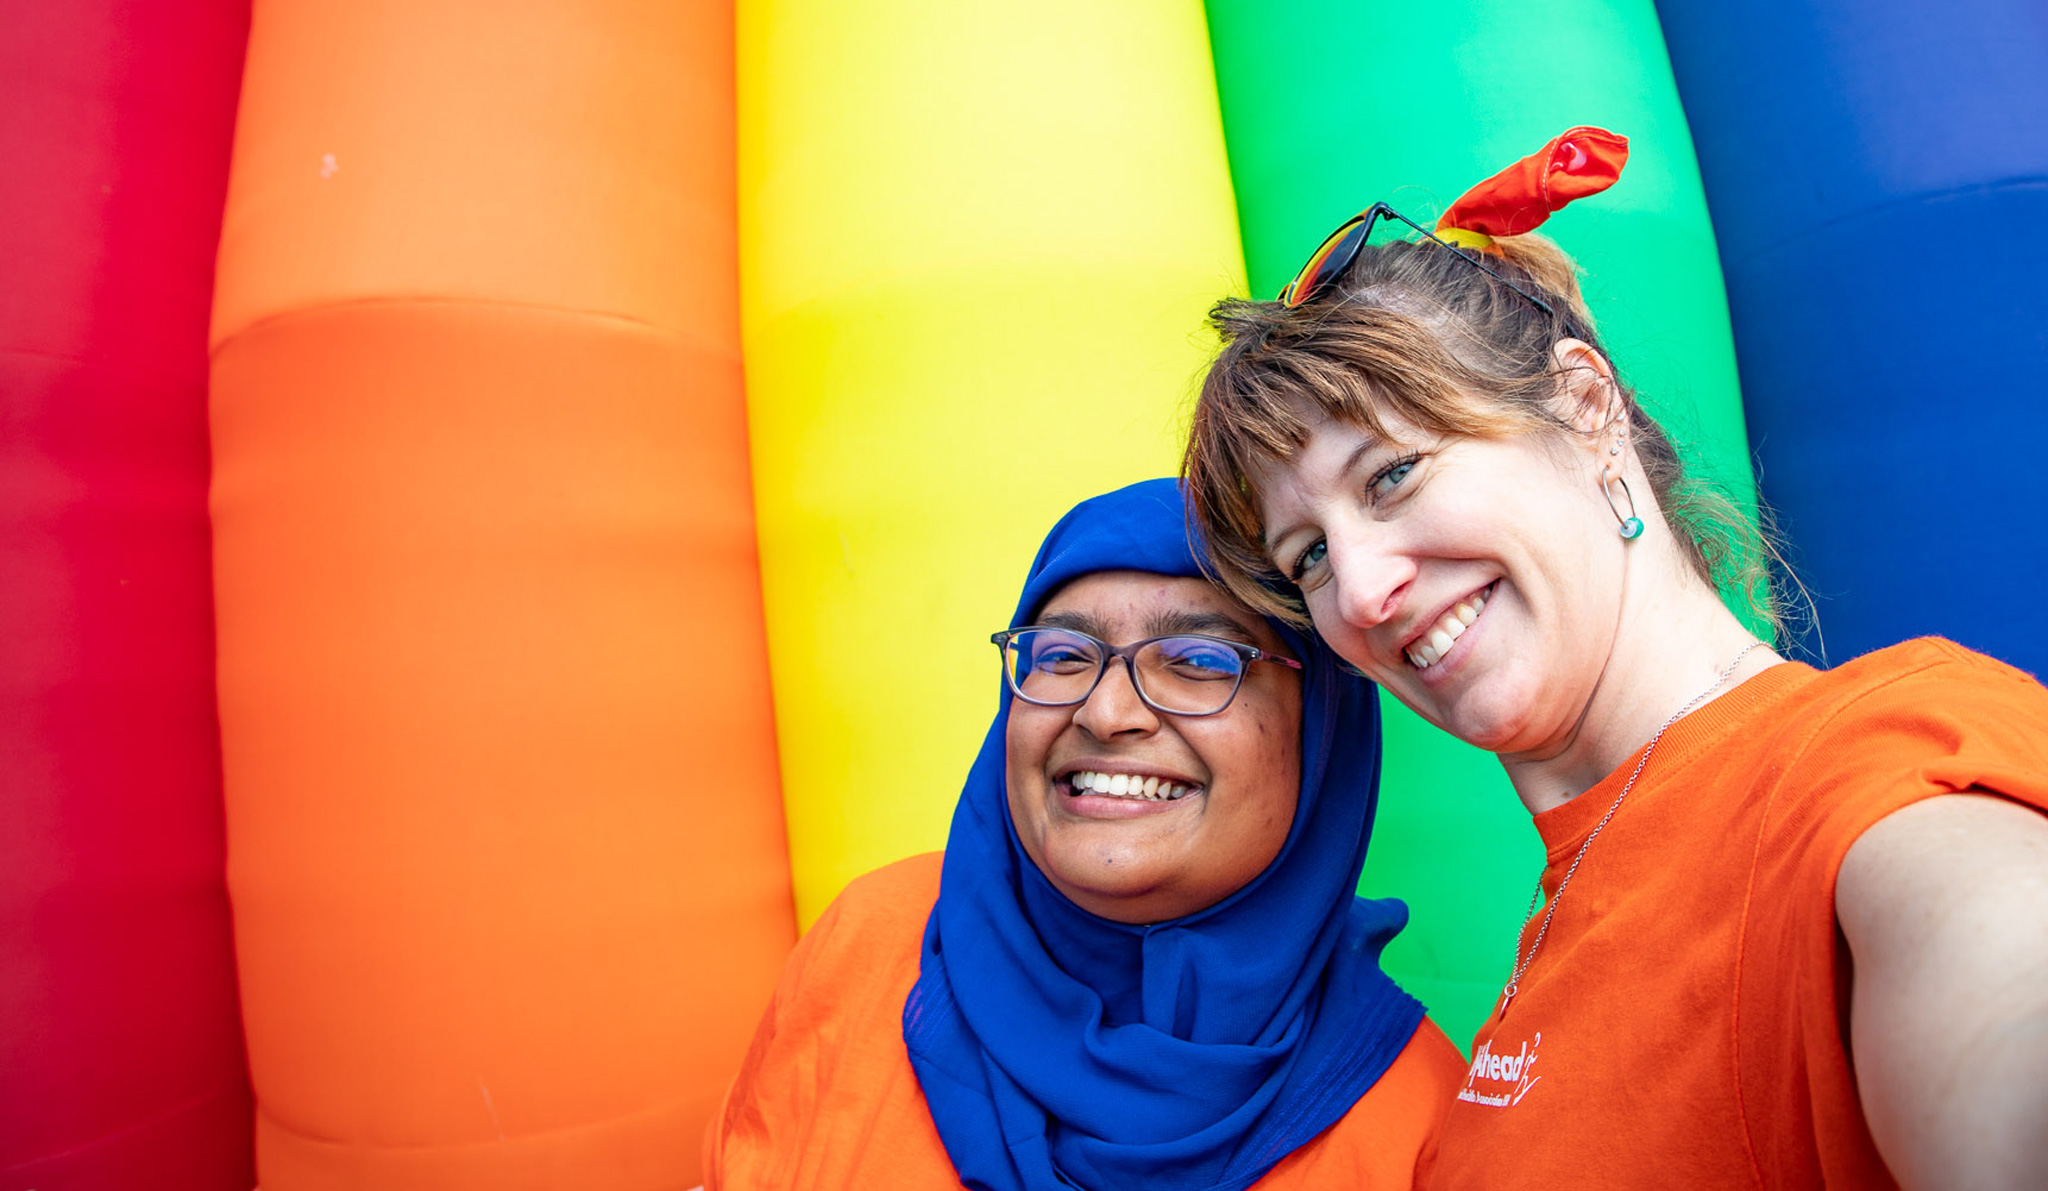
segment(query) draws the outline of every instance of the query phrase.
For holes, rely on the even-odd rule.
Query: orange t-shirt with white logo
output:
[[[1827,672],[1790,662],[1764,671],[1671,727],[1621,807],[1587,851],[1513,1000],[1486,1022],[1421,1184],[1432,1191],[1582,1188],[1881,1188],[1895,1186],[1864,1125],[1846,1045],[1849,963],[1834,921],[1836,871],[1851,843],[1886,814],[1929,796],[1979,790],[2048,809],[2048,691],[2024,673],[1940,639],[1893,646]],[[1550,893],[1635,768],[1633,759],[1589,792],[1535,819],[1549,852],[1544,888]],[[1525,954],[1541,913],[1520,941]]]
[[[903,1005],[919,973],[924,928],[938,893],[942,857],[928,853],[886,867],[852,882],[798,944],[721,1111],[707,1126],[704,1152],[706,1191],[849,1191],[959,1188],[960,1181],[937,1133],[902,1038]],[[1285,1158],[1254,1185],[1254,1191],[1339,1187],[1352,1191],[1409,1191],[1420,1154],[1464,1071],[1457,1051],[1435,1025],[1425,1019],[1385,1073],[1338,1122]]]

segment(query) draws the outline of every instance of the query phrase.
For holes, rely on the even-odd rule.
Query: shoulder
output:
[[[872,963],[880,956],[908,955],[914,961],[919,950],[925,926],[938,895],[942,853],[927,853],[906,858],[860,876],[846,886],[798,944],[798,954],[809,967],[851,954],[863,958],[861,962]]]
[[[1405,1191],[1414,1184],[1418,1162],[1435,1137],[1466,1073],[1467,1063],[1433,1020],[1424,1019],[1399,1056],[1344,1117],[1322,1134],[1284,1159],[1254,1186],[1259,1191],[1276,1191],[1289,1187],[1345,1186],[1364,1189],[1397,1188]]]
[[[1778,826],[1800,834],[1819,834],[1837,852],[1878,819],[1916,801],[1978,788],[2039,806],[2048,804],[2048,690],[2024,672],[1948,641],[1930,638],[1907,642],[1812,675],[1773,729],[1785,746],[1774,765],[1780,793],[1773,818]]]
[[[1850,727],[1887,717],[1901,717],[1910,722],[1963,720],[1985,712],[2038,716],[2048,713],[2048,690],[2026,672],[1942,638],[1921,638],[1874,652],[1816,675],[1810,686],[1810,704],[1837,728]],[[2048,723],[2027,724],[2036,735],[2048,729]]]
[[[1838,889],[1844,923],[1910,909],[1938,889],[1954,896],[2038,871],[2048,839],[2048,805],[2048,690],[2025,672],[1946,640],[1927,638],[1892,647],[1842,667],[1894,675],[1851,705],[1855,712],[1840,719],[1886,741],[1918,736],[1922,742],[1890,784],[1897,793],[1857,833],[1840,870]],[[1873,922],[1864,926],[1865,935],[1877,933]],[[1933,915],[1915,914],[1923,925]]]
[[[820,920],[821,926],[827,917],[867,929],[884,928],[914,919],[920,931],[938,897],[943,853],[934,852],[915,855],[868,872],[849,883]]]
[[[1436,1119],[1448,1105],[1468,1073],[1468,1063],[1457,1048],[1433,1020],[1425,1017],[1401,1054],[1361,1102],[1383,1095],[1390,1101],[1424,1109],[1432,1131]]]
[[[1903,772],[1892,774],[1893,797],[1856,834],[1840,869],[1837,893],[1842,924],[1853,938],[1894,938],[1906,933],[1889,918],[1897,913],[1922,926],[1938,918],[1932,901],[1984,897],[1995,904],[2048,858],[2048,787],[2048,689],[2022,671],[1943,639],[1921,639],[1870,656],[1899,655],[1902,678],[1871,696],[1857,718],[1888,739],[1915,732],[1925,740]]]
[[[706,1130],[705,1166],[711,1187],[733,1191],[798,1186],[935,1186],[951,1168],[929,1119],[902,1041],[901,1017],[905,998],[918,974],[923,926],[937,895],[940,858],[934,854],[900,861],[852,881],[797,944],[720,1113]]]
[[[903,860],[856,879],[840,894],[798,943],[784,967],[764,1025],[778,1048],[810,1048],[827,1039],[856,1049],[876,1043],[900,1053],[900,1017],[904,1001],[919,973],[923,927],[937,893],[938,854]]]

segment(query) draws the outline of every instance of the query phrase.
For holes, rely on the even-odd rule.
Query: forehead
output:
[[[1328,468],[1341,466],[1354,456],[1377,447],[1398,448],[1420,444],[1432,435],[1398,414],[1384,410],[1377,413],[1377,425],[1370,425],[1318,411],[1304,419],[1304,434],[1288,458],[1274,461],[1273,467],[1295,467],[1312,464]]]
[[[1064,622],[1116,644],[1178,632],[1195,632],[1242,640],[1269,650],[1285,649],[1277,634],[1263,617],[1234,600],[1202,578],[1129,570],[1092,571],[1065,583],[1046,601],[1035,618],[1040,622]]]
[[[1258,510],[1270,536],[1281,522],[1289,521],[1333,494],[1351,490],[1355,470],[1387,453],[1421,442],[1426,435],[1408,422],[1394,417],[1385,418],[1384,434],[1353,422],[1318,413],[1307,420],[1302,441],[1286,456],[1265,459],[1252,468],[1251,485],[1258,495]]]

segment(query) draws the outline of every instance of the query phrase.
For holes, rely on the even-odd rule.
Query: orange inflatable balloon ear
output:
[[[1471,188],[1444,212],[1436,228],[1476,232],[1491,236],[1520,235],[1535,229],[1571,201],[1605,190],[1616,182],[1629,154],[1627,138],[1597,127],[1579,126],[1557,136],[1543,150],[1522,159]]]
[[[258,1113],[257,1169],[265,1191],[567,1186],[652,1191],[695,1183],[703,1125],[738,1063],[794,932],[768,685],[738,342],[731,9],[713,4],[478,5],[450,0],[265,5],[249,48],[215,306],[212,402],[220,692],[234,923]]]

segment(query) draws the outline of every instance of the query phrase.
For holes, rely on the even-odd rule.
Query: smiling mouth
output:
[[[1149,775],[1125,773],[1111,773],[1081,770],[1068,775],[1060,781],[1071,796],[1091,795],[1140,801],[1176,801],[1197,790],[1198,786],[1174,782]]]
[[[1425,670],[1435,665],[1454,648],[1458,640],[1484,610],[1488,600],[1497,585],[1497,580],[1449,610],[1405,651],[1408,662],[1417,670]]]

